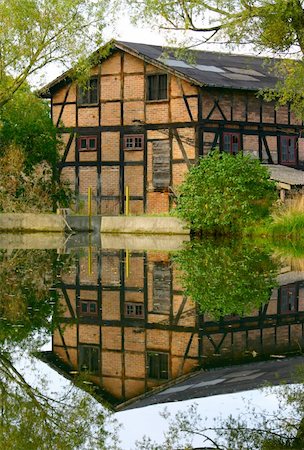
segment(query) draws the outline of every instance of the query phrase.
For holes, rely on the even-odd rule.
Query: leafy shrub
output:
[[[215,151],[200,160],[198,165],[192,167],[180,187],[177,208],[177,215],[190,223],[193,230],[216,234],[225,234],[238,231],[244,226],[269,214],[269,208],[276,197],[275,184],[269,178],[269,172],[259,161],[249,156],[245,156],[241,153],[235,156]]]
[[[256,244],[236,239],[231,240],[221,239],[192,240],[173,258],[180,272],[180,282],[187,295],[198,304],[200,311],[217,320],[224,316],[234,314],[241,316],[250,314],[269,301],[271,289],[276,285],[276,279],[278,272],[278,267],[276,262],[265,248],[258,248]]]
[[[71,198],[71,190],[67,184],[56,180],[53,175],[53,171],[49,164],[45,161],[33,166],[30,173],[26,173],[26,165],[24,151],[14,145],[10,145],[4,151],[3,156],[0,157],[0,212],[52,212],[57,205],[64,207],[68,206]]]

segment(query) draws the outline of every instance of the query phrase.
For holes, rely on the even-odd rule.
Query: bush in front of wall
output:
[[[200,159],[199,163],[191,168],[184,181],[179,188],[179,192],[176,211],[178,216],[187,221],[194,232],[202,232],[208,234],[225,234],[241,232],[244,226],[251,224],[268,215],[271,206],[277,196],[274,182],[269,179],[269,170],[257,160],[248,155],[244,156],[241,152],[235,156],[215,150],[206,157]]]

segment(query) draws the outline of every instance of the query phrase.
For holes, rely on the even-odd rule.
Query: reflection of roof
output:
[[[279,78],[274,73],[275,60],[246,55],[242,55],[195,50],[191,52],[191,57],[183,60],[176,58],[173,52],[163,47],[138,43],[133,43],[117,41],[113,41],[112,45],[112,49],[109,55],[116,50],[122,50],[148,62],[155,65],[162,70],[170,72],[198,86],[203,86],[238,89],[251,90],[255,91],[265,88],[274,88]],[[68,71],[63,74],[47,85],[40,91],[42,96],[48,96],[53,88],[60,85],[70,78],[71,72]],[[97,51],[94,55],[98,55]]]
[[[256,389],[268,385],[277,385],[283,382],[291,383],[296,382],[295,377],[296,369],[304,364],[304,356],[299,356],[285,359],[279,355],[273,355],[273,361],[261,361],[237,366],[214,369],[210,371],[200,371],[184,381],[159,392],[146,397],[127,406],[123,410],[143,407],[154,404],[180,401],[211,396]]]

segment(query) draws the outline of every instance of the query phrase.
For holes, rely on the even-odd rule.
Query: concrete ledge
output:
[[[65,222],[62,216],[54,214],[46,214],[24,213],[0,213],[0,231],[18,231],[45,232],[64,232],[65,228]]]
[[[111,216],[107,217],[102,217],[101,224],[101,233],[123,233],[146,234],[164,234],[187,235],[191,232],[185,223],[179,219],[172,217],[146,217],[136,216],[132,217],[124,216]]]
[[[159,251],[176,251],[182,249],[184,243],[190,240],[190,235],[155,235],[157,234],[149,235],[144,235],[120,234],[101,233],[101,247],[104,249],[110,249],[114,250],[119,249],[127,249],[131,251],[140,251],[144,250]]]
[[[66,240],[66,237],[64,233],[54,233],[50,232],[46,233],[38,232],[33,233],[0,233],[0,248],[9,250],[16,249],[53,249],[60,250],[64,248]]]

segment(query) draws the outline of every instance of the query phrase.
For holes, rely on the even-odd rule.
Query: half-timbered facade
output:
[[[253,363],[266,359],[271,359],[273,355],[293,355],[299,353],[304,339],[304,273],[290,268],[278,277],[278,287],[273,290],[267,304],[245,316],[225,316],[218,322],[199,312],[199,306],[186,296],[180,285],[179,276],[171,258],[166,252],[112,250],[93,251],[89,260],[81,249],[75,254],[75,264],[68,274],[64,274],[58,284],[60,307],[60,316],[53,334],[52,351],[44,354],[43,358],[55,368],[75,381],[85,380],[86,385],[95,386],[96,397],[118,409],[126,406],[136,398],[147,395],[154,389],[161,389],[188,376],[195,370],[235,364]]]
[[[266,63],[262,58],[197,51],[193,62],[179,60],[158,46],[118,42],[114,42],[108,56],[102,59],[92,70],[86,86],[79,87],[66,73],[45,87],[43,95],[51,98],[52,118],[62,133],[64,144],[60,169],[63,178],[69,180],[76,193],[76,206],[79,211],[85,203],[89,186],[93,189],[94,212],[103,215],[117,215],[125,212],[125,192],[128,185],[130,196],[130,213],[135,214],[165,212],[169,210],[175,188],[180,184],[186,171],[202,156],[215,147],[232,154],[242,151],[250,153],[263,162],[302,168],[304,164],[304,148],[301,137],[302,123],[294,117],[288,106],[276,108],[274,102],[265,103],[256,93],[261,89],[275,87],[277,81],[273,63]]]

